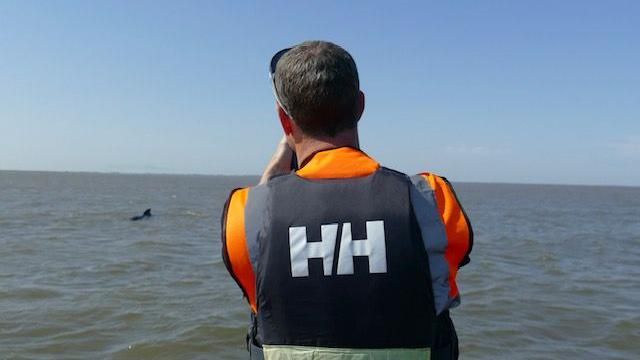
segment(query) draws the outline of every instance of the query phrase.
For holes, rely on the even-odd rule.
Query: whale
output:
[[[151,209],[146,209],[142,215],[138,215],[130,218],[131,221],[136,221],[144,219],[149,218],[152,216],[151,211]]]

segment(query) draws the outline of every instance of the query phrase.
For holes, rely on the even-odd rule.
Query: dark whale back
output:
[[[152,216],[150,207],[149,209],[146,209],[142,215],[138,215],[131,218],[129,219],[132,221],[137,221],[143,219],[148,218]]]

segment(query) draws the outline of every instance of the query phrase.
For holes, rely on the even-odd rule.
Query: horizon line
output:
[[[255,177],[259,178],[262,175],[256,174],[223,174],[201,173],[191,173],[163,172],[109,171],[72,170],[39,170],[1,169],[0,167],[0,172],[20,172],[43,173],[58,173],[81,174],[123,175],[133,175],[184,176],[208,176],[231,177]],[[596,187],[612,187],[635,188],[639,188],[640,185],[606,184],[589,184],[555,183],[533,182],[486,181],[457,180],[453,183],[474,184],[516,185],[558,186],[573,186]]]

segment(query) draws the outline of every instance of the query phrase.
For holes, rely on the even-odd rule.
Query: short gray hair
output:
[[[310,135],[334,136],[344,130],[354,128],[357,123],[359,114],[359,78],[355,62],[349,53],[338,45],[324,41],[307,41],[296,46],[283,55],[277,64],[275,74],[275,86],[283,106],[303,132]]]

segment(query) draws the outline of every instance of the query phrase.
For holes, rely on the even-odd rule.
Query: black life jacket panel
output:
[[[323,180],[308,180],[292,174],[275,178],[265,184],[252,189],[247,203],[246,220],[247,245],[256,275],[258,313],[257,318],[258,336],[264,344],[349,348],[424,348],[433,345],[435,314],[428,259],[410,199],[411,182],[407,176],[384,167],[367,177]]]

